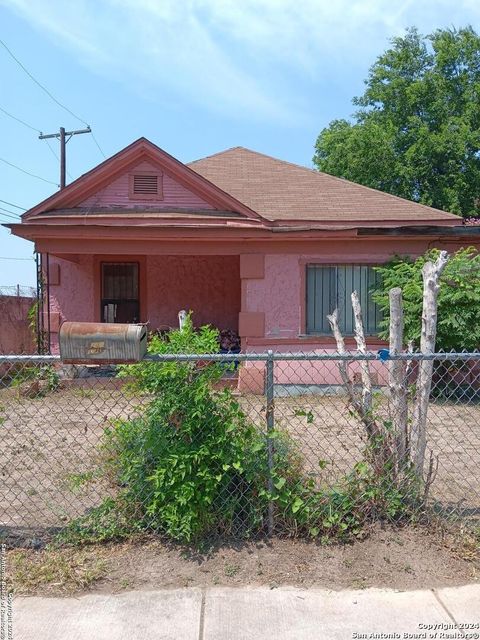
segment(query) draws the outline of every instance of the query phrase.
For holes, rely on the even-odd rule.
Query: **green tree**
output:
[[[436,349],[461,351],[465,349],[471,351],[480,348],[480,254],[474,247],[458,250],[452,255],[442,275],[438,299],[438,317]],[[423,291],[422,268],[427,260],[435,260],[438,255],[438,250],[432,250],[413,261],[408,258],[397,257],[385,266],[375,268],[381,275],[381,286],[373,294],[373,298],[383,311],[383,318],[381,337],[388,339],[389,321],[389,290],[395,287],[402,288],[404,307],[405,341],[413,340],[417,348],[420,341]]]
[[[408,30],[404,36],[393,39],[391,47],[376,60],[369,73],[364,94],[353,99],[353,104],[358,107],[352,122],[337,119],[321,132],[316,141],[313,162],[319,170],[434,207],[469,217],[480,214],[480,36],[470,27],[459,29],[442,29],[424,37],[414,28]]]

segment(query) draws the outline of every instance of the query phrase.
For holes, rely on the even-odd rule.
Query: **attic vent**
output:
[[[153,195],[158,193],[158,175],[143,175],[137,174],[133,176],[133,190],[134,194],[146,194]]]
[[[161,181],[162,177],[161,173],[145,172],[139,172],[130,175],[130,192],[129,194],[130,198],[141,199],[162,199],[162,185]]]

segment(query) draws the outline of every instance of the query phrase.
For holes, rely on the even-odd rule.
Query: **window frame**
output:
[[[127,302],[136,304],[138,319],[134,322],[140,322],[142,294],[142,281],[141,277],[142,269],[140,260],[131,259],[101,259],[99,263],[99,288],[98,292],[99,296],[100,323],[106,322],[104,315],[104,308],[105,304],[115,304]],[[109,298],[105,297],[104,282],[104,267],[108,265],[129,265],[136,266],[136,274],[137,282],[136,286],[137,290],[137,298]]]
[[[326,262],[313,259],[303,259],[301,263],[302,284],[301,291],[302,300],[301,301],[302,316],[301,323],[301,335],[308,338],[321,337],[332,337],[331,332],[313,331],[308,331],[308,267],[321,267],[325,268],[340,267],[379,267],[384,265],[384,261],[374,262],[369,261],[367,262],[358,261],[352,262],[347,261],[343,262],[334,262],[330,261]],[[380,318],[377,323],[377,330],[373,332],[365,330],[365,337],[378,338],[378,331],[379,333],[378,322],[382,319]],[[342,332],[345,338],[350,338],[354,337],[354,332],[347,332],[342,328]]]

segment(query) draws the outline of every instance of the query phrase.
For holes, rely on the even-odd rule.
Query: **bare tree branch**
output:
[[[357,292],[353,291],[351,295],[352,307],[353,307],[355,326],[355,339],[358,349],[362,354],[366,354],[367,350],[365,337],[361,307]],[[362,390],[362,401],[365,414],[370,413],[372,409],[372,383],[368,360],[362,360],[360,364],[361,368]]]
[[[326,316],[329,323],[336,342],[338,352],[343,355],[347,354],[344,339],[338,324],[338,310],[337,308],[330,314]],[[347,391],[351,403],[353,404],[356,411],[362,408],[355,397],[353,385],[348,374],[348,365],[346,360],[341,360],[339,363],[339,369],[342,381]],[[357,402],[359,406],[356,406]]]
[[[423,479],[423,472],[427,439],[427,414],[431,389],[431,384],[434,364],[432,360],[420,360],[419,367],[416,397],[413,412],[412,428],[410,436],[411,456],[417,476]],[[437,321],[437,303],[440,284],[439,281],[449,258],[447,251],[441,251],[435,263],[429,261],[425,263],[422,272],[424,283],[421,338],[420,345],[421,354],[429,354],[434,352],[435,348]]]

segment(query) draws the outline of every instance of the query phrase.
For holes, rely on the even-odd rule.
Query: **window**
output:
[[[137,172],[130,174],[129,185],[129,199],[152,200],[160,200],[163,198],[162,187],[162,174],[159,172],[143,171],[145,172]]]
[[[338,307],[340,329],[346,335],[354,335],[354,318],[351,303],[351,294],[355,289],[359,296],[363,314],[364,327],[366,335],[374,335],[378,333],[382,313],[372,299],[370,293],[379,283],[380,276],[375,272],[373,267],[368,265],[337,265],[333,266],[315,265],[307,265],[306,282],[306,308],[307,324],[306,329],[308,334],[330,334],[331,330],[326,316]]]
[[[106,322],[125,323],[134,323],[139,321],[139,267],[138,263],[102,263],[102,298],[101,302],[102,316],[102,321]]]

